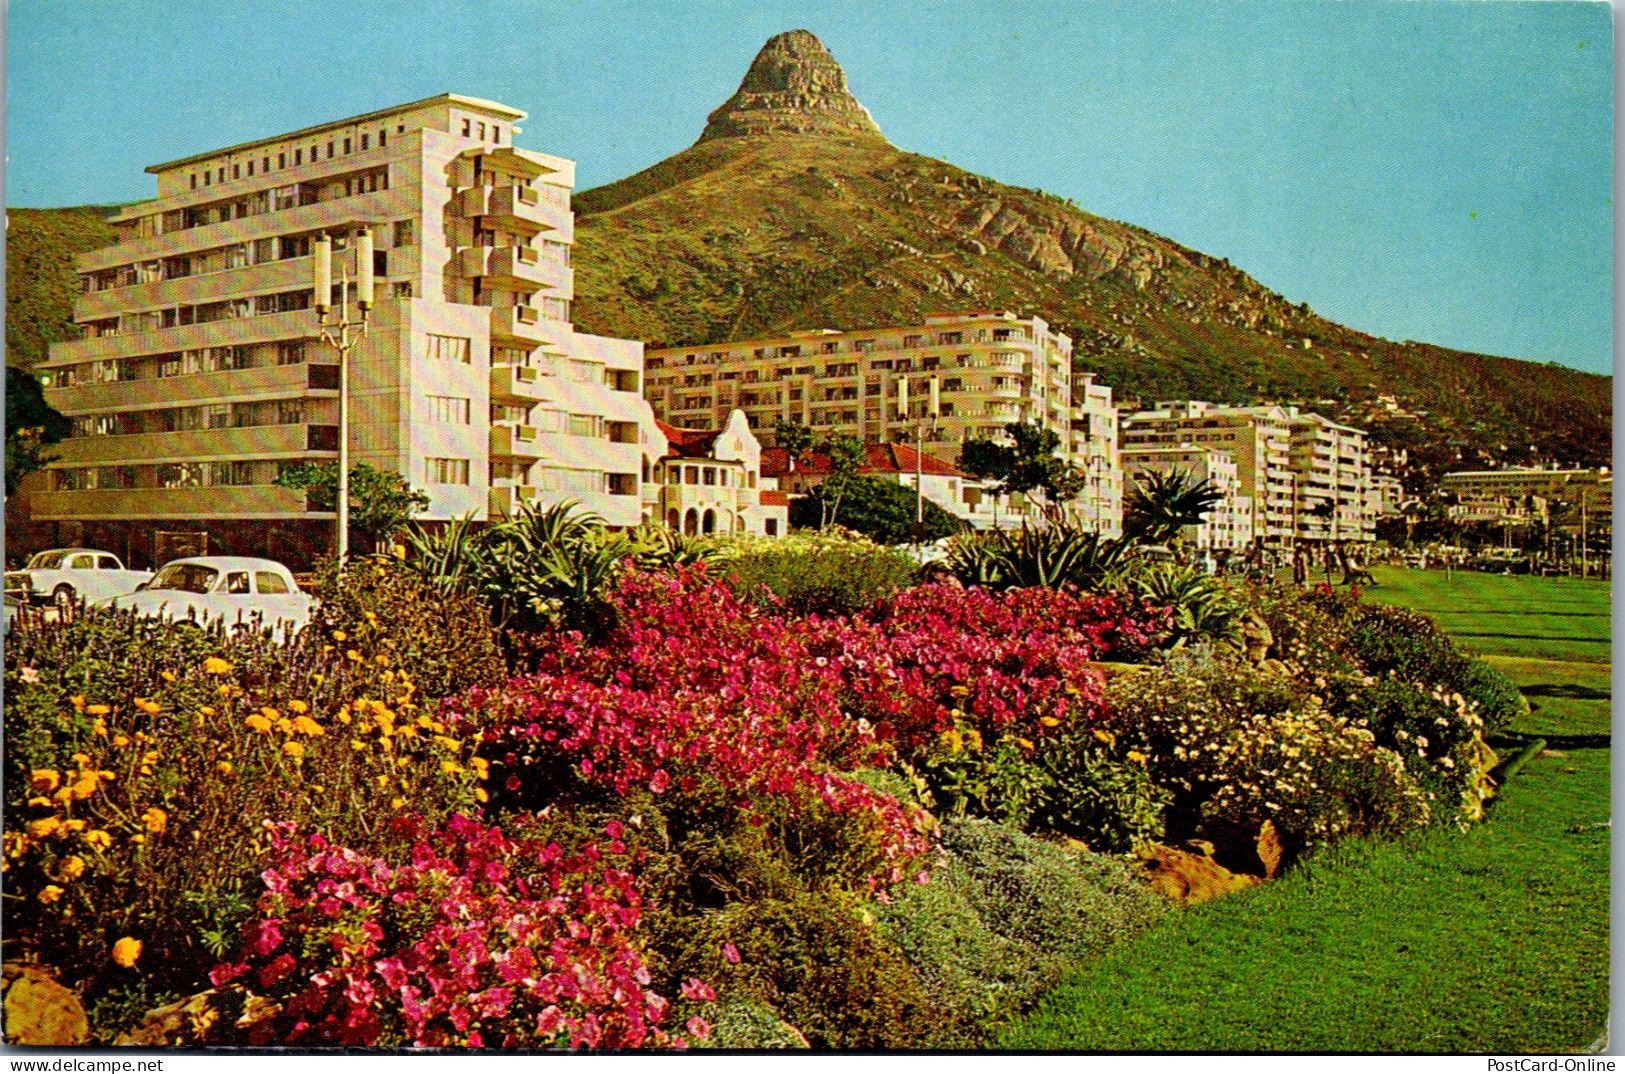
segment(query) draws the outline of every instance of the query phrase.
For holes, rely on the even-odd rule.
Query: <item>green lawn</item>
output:
[[[1233,1051],[1523,1052],[1585,1050],[1595,1043],[1607,1022],[1610,846],[1610,769],[1607,749],[1548,752],[1528,764],[1495,801],[1489,820],[1465,833],[1435,829],[1392,842],[1362,841],[1336,846],[1271,884],[1171,916],[1064,981],[1030,1017],[1008,1028],[997,1044],[1010,1049]],[[1537,709],[1518,730],[1608,728],[1608,590],[1602,582],[1381,570],[1373,598],[1445,615],[1464,643],[1498,654],[1494,661],[1521,684],[1568,692],[1536,694]],[[1504,634],[1536,635],[1529,646]]]

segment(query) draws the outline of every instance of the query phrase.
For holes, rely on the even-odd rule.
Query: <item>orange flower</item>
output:
[[[147,809],[143,815],[143,823],[147,831],[155,835],[162,834],[167,826],[167,813],[157,806]]]
[[[124,968],[132,968],[142,953],[142,941],[126,936],[115,942],[111,950],[111,959],[117,965]]]
[[[72,880],[82,876],[86,868],[84,858],[74,855],[63,860],[59,867],[60,878],[64,880]]]
[[[287,705],[288,709],[297,715],[303,715],[309,711],[307,704],[300,700],[292,700]]]
[[[142,711],[150,715],[155,714],[161,711],[161,706],[149,699],[137,697],[134,701],[135,706]]]
[[[112,844],[112,836],[104,830],[96,829],[87,832],[82,836],[85,844],[95,850],[104,851],[110,848]]]
[[[305,747],[300,743],[291,741],[284,744],[282,752],[297,759],[302,759],[305,754]]]
[[[232,665],[221,657],[208,657],[204,663],[204,672],[211,675],[224,675],[232,670]]]
[[[30,776],[30,787],[39,794],[48,794],[60,785],[60,775],[56,770],[43,769],[31,771]]]
[[[52,884],[46,886],[39,894],[38,898],[42,904],[49,905],[58,901],[65,890],[56,885]]]
[[[259,713],[249,715],[245,720],[246,726],[251,730],[261,734],[265,734],[269,733],[272,727],[272,722]]]
[[[27,834],[34,839],[42,839],[50,837],[61,827],[61,820],[53,816],[30,821],[27,827]]]

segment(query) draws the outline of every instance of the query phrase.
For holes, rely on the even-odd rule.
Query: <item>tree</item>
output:
[[[844,491],[840,514],[843,526],[882,544],[899,544],[914,540],[916,506],[915,494],[912,489],[892,482],[866,477],[857,477],[851,480]],[[929,499],[924,502],[922,540],[932,540],[954,534],[961,528],[958,519]],[[820,526],[826,510],[824,486],[793,502],[791,512],[791,524],[802,527]]]
[[[391,471],[379,470],[363,462],[351,467],[349,478],[349,522],[368,537],[375,550],[429,504],[429,497],[421,491],[411,488],[402,476]],[[289,469],[280,475],[275,483],[284,488],[308,490],[313,505],[319,510],[336,510],[339,468],[336,463],[306,463]]]
[[[1054,515],[1065,502],[1077,496],[1085,487],[1086,477],[1082,471],[1055,455],[1061,445],[1060,437],[1055,431],[1036,422],[1008,424],[1005,429],[1011,444],[972,439],[965,441],[961,450],[961,467],[978,478],[996,481],[999,493],[1041,494],[1045,500],[1047,512]]]
[[[1180,540],[1184,527],[1202,524],[1210,510],[1223,499],[1222,495],[1207,479],[1196,479],[1189,471],[1174,469],[1166,472],[1153,470],[1142,472],[1133,479],[1124,517],[1124,536],[1134,543],[1171,544]]]
[[[9,497],[23,478],[41,469],[55,457],[46,453],[46,448],[61,441],[71,433],[71,422],[46,402],[40,382],[28,371],[8,365],[6,369],[5,402],[6,455],[5,460],[5,496]]]
[[[775,418],[773,425],[775,445],[786,450],[788,457],[787,467],[789,471],[793,472],[797,463],[813,446],[815,438],[811,430],[805,426],[780,416]]]
[[[858,471],[867,459],[862,442],[852,436],[828,437],[818,448],[830,458],[831,472],[820,487],[820,500],[824,513],[821,528],[828,528],[836,523],[845,493],[857,478]]]

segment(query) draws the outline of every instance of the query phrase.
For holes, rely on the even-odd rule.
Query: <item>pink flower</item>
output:
[[[698,1039],[703,1039],[709,1036],[710,1027],[706,1020],[698,1016],[688,1018],[686,1025],[691,1035]]]
[[[738,964],[740,961],[740,955],[737,949],[733,943],[727,941],[722,948],[722,952],[726,960],[732,964]]]
[[[683,998],[692,1001],[708,1001],[715,1000],[716,994],[712,988],[698,978],[691,978],[682,985],[680,990]]]

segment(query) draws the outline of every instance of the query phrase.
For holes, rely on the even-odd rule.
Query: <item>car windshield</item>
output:
[[[27,569],[55,569],[60,567],[67,553],[63,551],[47,551],[36,554],[28,563]]]
[[[174,590],[198,593],[209,593],[219,572],[214,568],[192,563],[173,563],[162,568],[147,587],[150,590]]]

